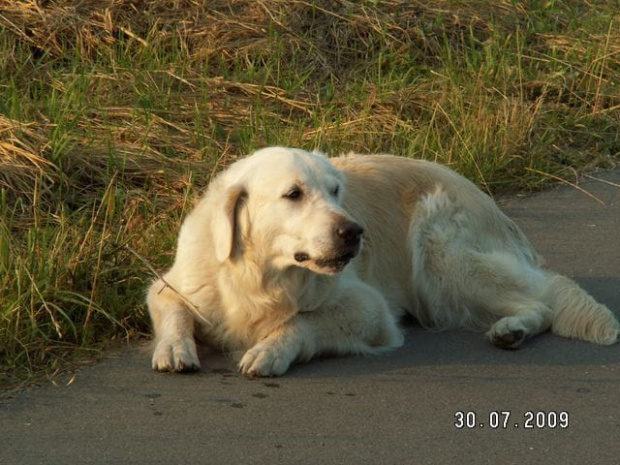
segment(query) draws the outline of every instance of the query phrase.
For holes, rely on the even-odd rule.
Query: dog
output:
[[[183,372],[200,370],[196,339],[229,351],[243,351],[238,370],[249,376],[280,376],[295,362],[304,362],[319,354],[376,354],[402,346],[404,337],[398,321],[408,313],[423,326],[439,330],[462,329],[484,331],[492,344],[504,349],[517,349],[525,339],[550,329],[556,335],[607,345],[619,341],[620,326],[613,313],[568,278],[549,271],[519,228],[498,207],[493,200],[468,180],[447,167],[431,162],[387,155],[353,155],[329,158],[319,152],[270,146],[236,162],[214,178],[181,227],[175,261],[170,270],[152,284],[146,296],[156,337],[151,367],[157,371]]]

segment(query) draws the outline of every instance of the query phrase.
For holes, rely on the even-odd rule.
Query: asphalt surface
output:
[[[518,351],[503,351],[489,345],[481,334],[461,332],[431,333],[409,325],[404,348],[380,357],[323,359],[294,367],[282,378],[249,380],[236,373],[233,357],[219,354],[202,354],[203,372],[189,375],[156,374],[150,370],[148,350],[136,345],[110,354],[103,362],[56,380],[56,384],[31,389],[0,400],[0,464],[71,464],[75,463],[160,464],[295,464],[517,464],[607,464],[620,463],[620,345],[605,347],[560,338],[547,333],[529,341]],[[620,168],[582,181],[579,186],[600,199],[604,206],[573,187],[564,186],[531,197],[504,199],[501,207],[520,225],[553,269],[573,277],[599,300],[620,313]]]

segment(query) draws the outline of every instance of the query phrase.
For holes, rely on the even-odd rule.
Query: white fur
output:
[[[617,342],[620,327],[613,314],[570,280],[547,271],[523,234],[497,207],[494,202],[471,183],[445,167],[428,162],[389,156],[353,156],[328,159],[322,154],[272,146],[239,161],[215,178],[181,228],[175,262],[171,269],[151,286],[147,300],[156,335],[153,368],[160,371],[183,371],[199,369],[195,337],[228,350],[245,350],[238,368],[245,374],[261,376],[283,375],[294,361],[305,361],[320,353],[347,354],[371,354],[399,347],[404,339],[396,321],[408,311],[424,326],[437,329],[460,328],[484,330],[492,343],[504,348],[516,348],[527,338],[550,328],[558,334],[604,344]],[[340,228],[354,221],[364,228],[362,250],[345,266]]]

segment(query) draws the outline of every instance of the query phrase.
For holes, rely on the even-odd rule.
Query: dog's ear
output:
[[[238,205],[246,195],[246,190],[244,184],[237,184],[225,189],[221,194],[221,197],[215,206],[212,227],[216,256],[217,260],[221,263],[228,259],[232,255],[235,239],[236,228],[238,227],[237,214]]]

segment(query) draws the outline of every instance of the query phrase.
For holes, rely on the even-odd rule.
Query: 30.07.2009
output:
[[[457,411],[454,415],[454,425],[456,429],[476,429],[480,428],[499,429],[565,429],[569,427],[569,413],[565,411],[527,411],[520,415],[516,415],[509,411],[490,411],[485,416],[474,411]]]

